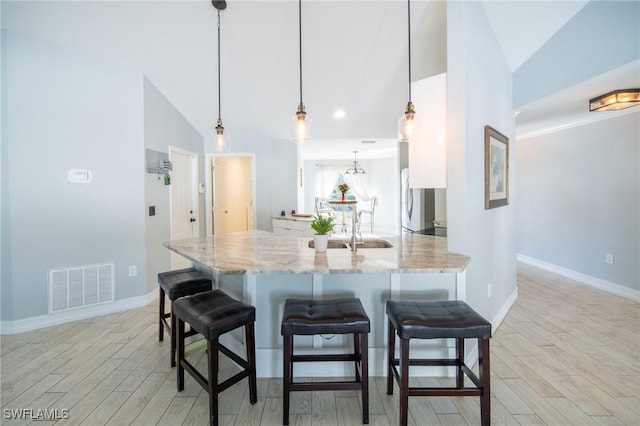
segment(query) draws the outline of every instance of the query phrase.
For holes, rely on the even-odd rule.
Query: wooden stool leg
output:
[[[360,343],[360,335],[358,334],[353,334],[354,352],[356,356],[356,358],[354,362],[355,372],[355,381],[357,382],[361,382],[362,380],[360,373],[359,366],[359,362],[358,355],[361,354]]]
[[[465,351],[465,342],[464,338],[456,338],[457,357],[456,378],[456,387],[461,390],[464,386],[464,373],[462,367],[464,363]]]
[[[290,386],[292,379],[292,360],[291,362],[293,347],[293,335],[284,336],[284,346],[283,350],[284,354],[283,359],[284,359],[283,370],[283,425],[289,425],[289,414],[290,392]]]
[[[176,367],[176,340],[177,342],[176,335],[176,316],[174,315],[173,302],[171,302],[171,364],[170,362],[171,367]]]
[[[160,286],[159,291],[160,292],[159,299],[159,341],[163,341],[164,333],[164,324],[163,324],[165,308],[165,293],[164,291]]]
[[[210,425],[213,426],[218,424],[218,338],[214,340],[208,340],[207,345],[208,369],[208,386],[210,414]]]
[[[387,369],[388,369],[387,376],[387,395],[393,395],[393,374],[395,351],[395,329],[391,321],[388,321],[388,346]]]
[[[361,366],[362,372],[361,377],[362,391],[363,423],[369,424],[369,383],[368,360],[368,333],[362,333],[357,336],[353,335],[355,339],[360,341],[360,348]]]
[[[400,426],[407,426],[408,422],[408,405],[409,383],[409,361],[410,357],[409,355],[410,339],[400,339],[400,361],[399,370],[400,378],[399,382],[400,393],[399,397],[400,403]]]
[[[177,339],[178,337],[177,346],[177,391],[179,392],[184,389],[184,368],[182,362],[185,356],[185,345],[184,341],[185,329],[185,322],[178,318],[177,323]]]
[[[255,330],[254,323],[252,322],[245,325],[245,343],[247,354],[246,353],[249,372],[249,377],[250,403],[254,405],[257,401],[257,392],[256,369],[255,342]]]
[[[490,361],[489,338],[483,339],[479,338],[478,341],[479,369],[479,378],[482,388],[482,393],[480,398],[481,414],[481,426],[490,426],[490,381]]]

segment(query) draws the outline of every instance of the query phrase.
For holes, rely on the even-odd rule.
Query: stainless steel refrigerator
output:
[[[401,212],[401,224],[403,232],[416,233],[429,233],[428,231],[434,227],[433,222],[435,218],[435,204],[434,189],[414,188],[409,188],[409,168],[401,169],[401,203],[402,207]]]

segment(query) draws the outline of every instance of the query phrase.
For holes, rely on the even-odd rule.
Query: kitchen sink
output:
[[[349,244],[346,241],[342,240],[329,240],[328,242],[327,249],[345,248],[349,248]],[[308,246],[311,248],[315,248],[314,240],[310,240]]]
[[[365,239],[361,241],[357,241],[357,248],[390,248],[394,246],[386,240],[378,239]]]
[[[361,240],[357,240],[357,249],[382,248],[390,248],[394,246],[386,240],[378,239],[365,239]],[[350,241],[346,240],[331,240],[331,238],[328,242],[328,249],[348,249],[351,245]],[[311,240],[308,245],[311,249],[315,247],[313,240]]]

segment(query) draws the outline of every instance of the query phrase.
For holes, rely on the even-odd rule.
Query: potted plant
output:
[[[329,235],[334,229],[334,219],[332,216],[328,216],[316,215],[311,223],[311,228],[315,231],[314,240],[314,246],[316,251],[321,252],[326,251],[328,243]]]

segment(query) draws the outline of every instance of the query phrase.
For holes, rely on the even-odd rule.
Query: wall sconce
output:
[[[589,111],[603,111],[620,110],[635,106],[640,104],[640,89],[624,89],[620,90],[616,90],[589,100]]]

